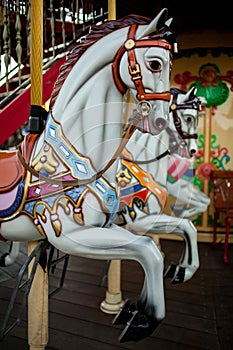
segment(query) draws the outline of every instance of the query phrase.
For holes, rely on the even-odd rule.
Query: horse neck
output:
[[[90,160],[95,170],[98,171],[102,170],[114,154],[121,141],[123,97],[118,91],[109,73],[110,68],[106,67],[89,79],[84,86],[80,88],[75,97],[67,104],[62,116],[60,118],[60,126],[65,139],[72,149]],[[104,174],[112,184],[115,180],[116,165],[115,164]],[[60,112],[57,105],[52,114],[56,122]]]
[[[124,28],[100,40],[88,49],[80,58],[70,72],[63,85],[58,95],[51,114],[55,121],[60,125],[63,134],[66,139],[73,148],[84,156],[89,158],[96,171],[101,170],[112,157],[120,143],[121,139],[123,116],[123,97],[115,85],[112,75],[112,69],[111,65],[115,54],[126,35],[127,28]],[[108,172],[115,182],[114,166]]]
[[[113,81],[111,65],[118,50],[126,38],[127,28],[123,28],[103,37],[87,49],[81,56],[71,70],[68,76],[62,86],[55,103],[53,110],[54,117],[57,121],[62,123],[66,122],[68,112],[72,113],[74,108],[77,110],[82,110],[85,108],[89,108],[99,103],[106,103],[111,98],[108,89],[112,87],[113,90],[117,90]]]

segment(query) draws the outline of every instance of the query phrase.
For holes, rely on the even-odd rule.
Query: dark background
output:
[[[230,6],[231,2],[222,1],[196,0],[195,1],[189,0],[184,1],[174,0],[159,0],[155,1],[151,0],[116,0],[116,15],[117,19],[130,14],[135,14],[145,16],[153,19],[159,11],[164,8],[168,8],[168,16],[174,18],[174,23],[176,31],[188,31],[208,29],[223,30],[233,30],[233,15]],[[105,9],[107,5],[107,0],[96,0],[95,3],[104,4]]]

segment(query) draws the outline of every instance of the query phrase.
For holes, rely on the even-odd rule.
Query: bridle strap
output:
[[[142,82],[142,78],[140,66],[136,59],[134,48],[153,47],[160,47],[170,51],[172,47],[166,40],[162,39],[154,40],[156,39],[135,40],[135,35],[137,28],[137,24],[133,24],[129,29],[128,36],[126,41],[120,48],[117,53],[114,61],[112,66],[113,72],[113,77],[116,85],[119,91],[123,94],[125,94],[127,89],[120,76],[119,69],[121,58],[126,51],[128,54],[129,69],[129,73],[137,91],[137,96],[136,96],[139,101],[144,100],[159,100],[170,101],[170,91],[167,91],[159,93],[146,93]]]
[[[198,137],[197,133],[191,134],[185,134],[182,129],[181,121],[177,113],[177,110],[186,109],[193,109],[197,110],[199,107],[199,102],[198,98],[195,97],[194,99],[186,103],[182,104],[179,105],[177,102],[177,98],[178,94],[172,94],[173,98],[172,103],[170,107],[171,112],[172,110],[174,124],[176,129],[178,133],[182,139],[197,139]]]
[[[138,112],[133,121],[127,128],[122,137],[121,142],[118,148],[110,160],[102,170],[98,171],[95,175],[88,179],[66,180],[55,178],[51,178],[43,175],[28,164],[23,156],[22,152],[20,147],[18,147],[18,157],[20,161],[24,168],[28,171],[34,176],[41,180],[51,184],[65,186],[63,187],[70,186],[80,186],[89,184],[94,181],[100,178],[110,167],[120,155],[131,137],[135,131],[140,120],[141,116]]]

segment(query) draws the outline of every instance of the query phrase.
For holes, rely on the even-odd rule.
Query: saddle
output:
[[[0,179],[0,193],[3,193],[11,191],[24,177],[25,175],[25,170],[19,161],[17,155],[17,151],[7,152],[9,151],[4,151],[0,153],[0,174],[1,172]]]
[[[22,165],[18,158],[17,154],[17,150],[15,151],[4,151],[0,152],[0,194],[4,193],[9,192],[15,188],[19,182],[24,179],[26,173],[26,169]],[[21,145],[22,152],[25,158],[28,162],[33,147],[35,142],[35,138],[39,136],[37,135],[27,134]]]

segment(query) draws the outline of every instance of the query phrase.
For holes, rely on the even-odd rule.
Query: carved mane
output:
[[[130,26],[135,23],[139,25],[144,25],[150,23],[151,20],[148,18],[136,15],[129,15],[119,20],[107,21],[100,25],[94,25],[90,27],[89,33],[84,39],[79,42],[77,46],[70,51],[67,56],[66,62],[61,66],[59,75],[55,83],[51,96],[49,108],[51,110],[55,102],[61,88],[72,68],[87,49],[100,39],[116,30],[126,27]]]

